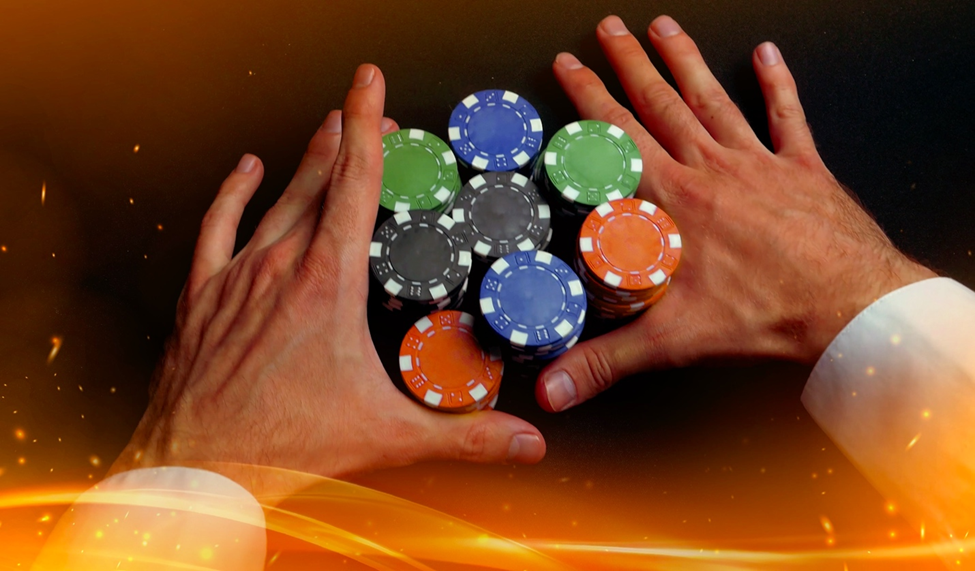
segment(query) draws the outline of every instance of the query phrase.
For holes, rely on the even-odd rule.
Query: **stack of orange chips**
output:
[[[463,413],[495,407],[499,393],[504,365],[500,351],[483,349],[475,336],[473,315],[459,311],[439,311],[420,319],[410,328],[401,345],[399,363],[402,376],[409,394],[428,407],[445,412]]]
[[[605,319],[620,319],[638,315],[659,300],[665,292],[680,261],[682,243],[680,234],[673,220],[654,204],[634,197],[608,201],[596,207],[586,218],[579,233],[575,263],[576,269],[586,289],[590,312]]]

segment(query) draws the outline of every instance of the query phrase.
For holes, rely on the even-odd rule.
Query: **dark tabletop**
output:
[[[265,182],[244,216],[237,243],[243,243],[288,182],[311,135],[330,109],[340,107],[357,63],[372,62],[383,68],[388,86],[387,113],[402,125],[445,135],[450,109],[471,92],[494,87],[515,90],[537,106],[549,134],[577,116],[550,72],[555,53],[570,50],[604,77],[613,93],[625,100],[596,42],[594,28],[602,16],[618,13],[640,37],[654,16],[669,13],[695,38],[712,69],[767,144],[763,102],[751,69],[751,50],[764,39],[776,41],[797,80],[800,95],[825,162],[840,181],[852,187],[898,247],[948,276],[975,287],[975,118],[971,103],[975,88],[975,2],[956,0],[793,0],[788,2],[674,1],[397,2],[393,1],[201,2],[95,1],[8,3],[0,17],[0,245],[0,356],[0,435],[25,426],[31,437],[22,442],[0,436],[1,487],[99,476],[126,442],[145,405],[149,375],[168,335],[202,215],[242,152],[256,153],[266,164]],[[425,466],[361,477],[361,481],[509,533],[533,533],[532,521],[494,512],[506,497],[542,488],[597,508],[577,524],[558,507],[536,500],[553,514],[545,533],[570,537],[629,537],[654,532],[687,539],[735,541],[758,537],[818,537],[822,513],[862,544],[876,543],[907,524],[886,514],[882,498],[807,416],[798,400],[808,369],[773,363],[756,367],[689,369],[631,379],[573,412],[555,416],[542,413],[531,399],[531,379],[506,383],[500,408],[534,421],[546,436],[550,453],[541,465],[529,468]],[[415,492],[430,470],[460,489],[469,481],[492,481],[481,508],[461,509],[455,502]],[[53,335],[63,338],[62,351],[50,365],[46,362]],[[619,528],[596,526],[622,512],[629,523]],[[681,230],[692,241],[694,228]]]

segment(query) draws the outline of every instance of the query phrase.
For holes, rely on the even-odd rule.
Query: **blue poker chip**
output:
[[[527,353],[548,353],[557,351],[580,333],[585,321],[587,301],[583,283],[567,263],[547,252],[541,251],[513,252],[495,261],[483,279],[480,290],[480,309],[492,329],[509,342],[513,349]]]
[[[449,122],[449,140],[460,160],[477,171],[512,171],[528,165],[541,149],[543,134],[542,121],[536,109],[526,100],[513,92],[501,90],[484,90],[468,96],[454,109]]]

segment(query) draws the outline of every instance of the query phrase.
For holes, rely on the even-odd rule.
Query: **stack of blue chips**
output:
[[[464,99],[453,111],[448,126],[449,139],[461,163],[479,172],[499,172],[527,169],[540,150],[543,138],[542,121],[536,109],[526,100],[513,92],[495,89],[477,92]]]
[[[508,254],[495,261],[485,275],[480,288],[480,308],[488,324],[495,334],[503,338],[513,360],[520,362],[548,361],[565,353],[578,341],[585,324],[587,301],[583,284],[570,266],[560,259],[545,251],[527,251]]]

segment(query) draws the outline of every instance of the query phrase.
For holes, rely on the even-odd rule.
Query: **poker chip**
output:
[[[639,184],[643,169],[643,162],[637,144],[620,127],[600,121],[584,120],[566,125],[553,136],[536,166],[535,177],[551,196],[561,212],[571,214],[587,214],[596,206],[608,201],[633,197]]]
[[[435,135],[419,129],[406,129],[387,134],[383,138],[384,167],[380,205],[389,211],[400,212],[411,210],[432,210],[440,212],[448,211],[461,186],[455,155],[444,141]]]
[[[426,406],[440,411],[460,413],[495,407],[500,389],[504,366],[500,351],[483,349],[474,333],[474,316],[458,311],[440,311],[419,319],[405,335],[400,348],[399,365],[403,380],[410,395]]]
[[[455,202],[452,212],[453,219],[456,224],[455,233],[480,259],[490,262],[511,252],[544,249],[551,239],[550,210],[548,203],[543,199],[534,183],[520,173],[497,173],[489,172],[474,176],[463,188]]]
[[[457,105],[450,117],[448,128],[450,142],[461,161],[476,171],[511,171],[524,167],[530,163],[540,150],[543,137],[542,121],[536,109],[526,100],[513,92],[501,90],[485,90],[470,95]]]
[[[644,311],[658,301],[667,289],[680,260],[682,245],[681,236],[673,220],[653,203],[634,198],[609,201],[596,207],[586,218],[579,232],[574,265],[586,290],[587,299],[595,315],[608,319],[631,317]]]
[[[547,360],[555,358],[578,340],[585,323],[587,304],[585,289],[579,278],[568,264],[549,253],[542,251],[512,252],[496,260],[490,267],[481,283],[479,305],[491,330],[502,339],[512,354],[522,360]]]
[[[472,260],[470,250],[452,233],[455,223],[451,217],[434,211],[412,210],[394,214],[377,229],[370,245],[370,267],[377,284],[382,288],[385,298],[383,304],[387,309],[425,314],[438,309],[454,308],[459,306],[466,291]]]

